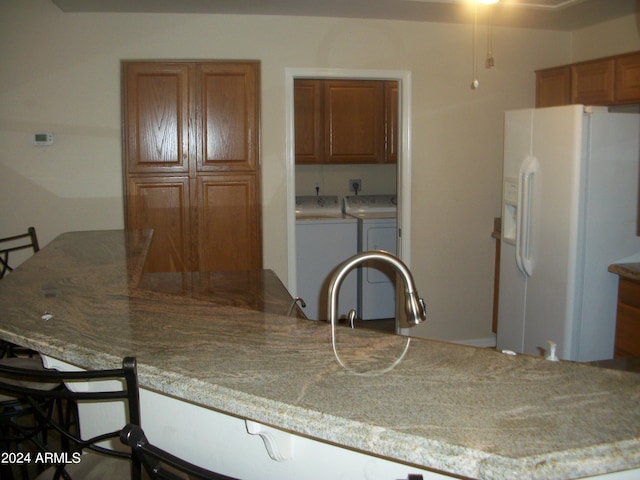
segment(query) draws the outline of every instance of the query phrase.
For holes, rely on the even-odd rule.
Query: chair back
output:
[[[27,233],[17,235],[9,237],[0,238],[0,279],[3,278],[6,273],[13,270],[9,263],[9,253],[15,251],[26,249],[32,249],[34,253],[39,252],[39,247],[35,227],[29,227]]]
[[[129,424],[121,431],[120,436],[122,443],[131,447],[133,451],[134,455],[138,457],[145,471],[152,480],[182,480],[189,479],[212,480],[237,480],[232,477],[226,476],[194,465],[149,443],[141,427],[137,425]]]
[[[102,433],[86,439],[82,434],[77,415],[77,409],[57,408],[62,402],[75,407],[82,402],[125,402],[128,414],[127,423],[140,424],[140,407],[136,363],[135,357],[125,357],[122,363],[122,368],[102,370],[78,371],[63,371],[20,368],[0,364],[0,393],[14,396],[20,400],[23,409],[28,409],[34,417],[34,421],[26,424],[17,420],[15,415],[5,412],[0,412],[0,419],[3,435],[3,443],[17,445],[24,449],[27,443],[37,451],[34,455],[42,454],[43,458],[56,459],[52,462],[56,470],[54,478],[77,478],[71,473],[74,459],[78,463],[79,455],[88,451],[104,454],[105,458],[119,457],[130,462],[131,480],[140,480],[142,472],[140,462],[131,451],[117,450],[105,442],[110,441],[116,444],[120,430]],[[69,388],[44,389],[37,384],[44,382],[48,384],[57,382],[72,386],[78,382],[93,382],[97,380],[106,380],[109,387],[101,391],[88,391],[84,388],[73,391]],[[58,441],[52,441],[53,434],[57,435]],[[7,439],[8,431],[12,436]]]

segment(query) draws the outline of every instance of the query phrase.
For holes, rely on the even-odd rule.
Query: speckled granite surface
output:
[[[489,479],[567,479],[640,467],[640,375],[565,362],[555,363],[527,356],[509,356],[490,350],[412,338],[406,354],[393,370],[379,374],[401,357],[409,338],[360,329],[338,328],[338,351],[348,370],[338,364],[331,349],[330,328],[325,324],[207,300],[207,296],[145,289],[132,272],[140,271],[146,235],[127,236],[121,231],[68,233],[55,240],[0,282],[0,336],[86,368],[115,367],[126,354],[138,357],[140,385],[212,408],[328,442],[421,467],[467,477]],[[47,311],[54,317],[47,322],[40,318]],[[127,245],[138,253],[127,256]]]
[[[628,280],[636,282],[640,282],[640,263],[625,263],[621,264],[613,264],[609,266],[608,271]]]

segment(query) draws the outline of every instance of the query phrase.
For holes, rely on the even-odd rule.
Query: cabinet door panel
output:
[[[554,106],[567,105],[571,103],[571,71],[569,66],[564,67],[559,67],[542,70],[536,72],[536,107],[540,108]]]
[[[324,133],[323,126],[323,81],[311,79],[296,79],[294,83],[294,95],[295,143],[295,163],[323,163],[323,137]]]
[[[619,281],[617,311],[615,338],[615,357],[635,357],[640,355],[640,283],[630,281],[624,278],[620,278]]]
[[[128,182],[127,210],[128,214],[127,223],[127,229],[153,228],[154,232],[145,266],[145,272],[166,272],[191,271],[190,253],[191,249],[190,238],[189,181],[187,177],[129,177]]]
[[[325,103],[325,149],[327,163],[373,163],[384,162],[384,107],[383,82],[377,81],[337,81],[325,81],[324,99]]]
[[[125,145],[125,154],[129,172],[184,172],[188,171],[189,149],[189,64],[163,64],[150,62],[146,63],[124,64],[124,113],[126,126]]]
[[[572,104],[605,105],[612,103],[613,99],[613,93],[614,61],[611,59],[606,60],[583,63],[571,66],[572,76]]]
[[[385,112],[385,161],[389,163],[397,163],[398,151],[398,144],[399,104],[399,90],[397,81],[386,81],[384,85],[385,91],[385,100],[384,104]]]
[[[262,268],[261,220],[259,213],[259,176],[252,174],[218,174],[214,176],[199,176],[197,182],[197,191],[199,210],[198,220],[199,240],[199,267],[201,271],[253,270]]]
[[[227,63],[221,62],[197,65],[200,100],[200,105],[198,122],[201,139],[202,152],[198,161],[198,171],[222,170],[248,171],[257,169],[258,149],[258,63]]]
[[[640,101],[640,53],[630,54],[615,59],[616,70],[615,75],[615,101],[625,103],[636,103]]]
[[[636,357],[640,355],[640,308],[622,303],[618,303],[615,342],[615,357]]]

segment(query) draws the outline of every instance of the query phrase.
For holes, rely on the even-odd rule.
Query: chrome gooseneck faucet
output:
[[[334,271],[329,281],[328,294],[328,306],[329,320],[333,329],[337,321],[338,295],[342,282],[352,268],[367,261],[374,260],[382,261],[391,265],[401,276],[404,282],[405,304],[408,326],[413,326],[418,324],[426,319],[426,308],[423,299],[418,297],[413,278],[407,266],[397,257],[385,251],[379,250],[360,252],[351,257],[338,266]],[[399,319],[396,319],[396,332],[400,326]]]

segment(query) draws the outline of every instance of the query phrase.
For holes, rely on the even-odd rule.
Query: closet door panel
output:
[[[259,213],[259,198],[258,177],[253,174],[220,174],[208,176],[198,176],[197,191],[199,210],[198,220],[199,242],[199,269],[205,271],[253,270],[262,268],[261,223]]]
[[[177,61],[167,62],[144,61],[140,62],[123,62],[123,117],[126,229],[150,228],[154,230],[145,272],[174,272],[261,269],[262,263],[259,152],[259,62],[212,61],[208,62]]]
[[[256,169],[258,164],[258,63],[227,63],[221,62],[197,65],[199,87],[197,89],[200,96],[200,105],[198,123],[201,136],[200,144],[202,151],[198,158],[198,171],[251,171]]]
[[[156,173],[163,172],[185,172],[189,170],[190,145],[189,130],[190,101],[189,74],[190,65],[186,64],[166,64],[151,62],[124,64],[124,79],[125,153],[128,171],[137,173],[146,172]]]
[[[185,177],[129,177],[128,182],[127,213],[127,229],[141,229],[150,228],[154,230],[153,237],[145,264],[145,272],[178,272],[191,270],[191,233],[189,201],[189,179]]]

